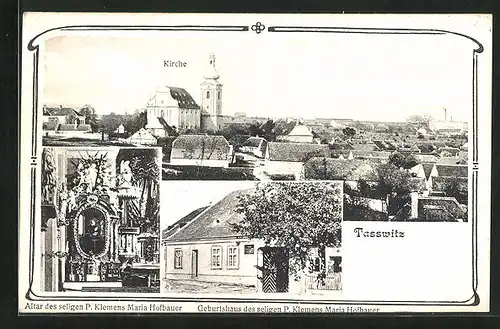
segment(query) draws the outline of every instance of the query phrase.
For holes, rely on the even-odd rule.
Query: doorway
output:
[[[191,277],[193,278],[197,278],[198,276],[198,250],[193,250],[192,253],[192,266]]]
[[[289,288],[289,258],[288,249],[275,247],[263,247],[258,249],[263,253],[262,262],[262,266],[260,266],[262,273],[261,281],[262,283],[262,291],[266,293],[288,292]]]

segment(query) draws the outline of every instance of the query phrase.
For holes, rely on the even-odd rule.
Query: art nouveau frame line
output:
[[[311,300],[256,298],[239,297],[231,298],[191,298],[152,296],[144,296],[137,294],[126,296],[120,294],[119,301],[170,302],[215,302],[236,303],[240,302],[251,303],[281,303],[363,305],[441,306],[475,306],[479,304],[480,298],[477,292],[478,283],[477,220],[477,196],[479,164],[478,155],[478,54],[482,53],[484,49],[481,43],[472,37],[452,31],[429,29],[371,28],[322,27],[290,26],[272,26],[267,28],[267,32],[272,33],[339,33],[388,35],[395,34],[452,35],[465,38],[475,43],[477,47],[472,50],[473,61],[472,66],[472,99],[473,103],[472,114],[473,119],[472,126],[472,182],[470,190],[472,195],[471,203],[472,207],[472,253],[473,257],[472,270],[472,296],[466,300],[456,301],[397,301],[329,300]],[[252,26],[220,26],[198,25],[152,26],[116,25],[85,25],[63,26],[46,30],[31,39],[27,47],[28,51],[33,51],[33,87],[31,152],[30,199],[31,209],[30,214],[29,287],[25,294],[27,301],[115,301],[117,297],[97,295],[79,296],[65,296],[65,294],[42,296],[33,291],[33,286],[35,255],[36,214],[35,209],[36,205],[38,154],[39,133],[38,128],[38,88],[39,46],[35,44],[38,38],[51,31],[163,31],[167,32],[184,31],[209,32],[254,32],[258,34],[266,30],[262,23],[258,22]]]

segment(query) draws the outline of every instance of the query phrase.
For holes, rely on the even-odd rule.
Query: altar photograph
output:
[[[160,150],[153,148],[144,149],[106,148],[99,149],[61,148],[44,148],[42,155],[41,199],[40,280],[41,291],[85,291],[106,292],[110,291],[155,292],[159,290],[159,173]]]

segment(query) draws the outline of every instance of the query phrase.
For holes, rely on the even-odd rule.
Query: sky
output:
[[[157,88],[164,86],[184,87],[200,105],[200,87],[210,52],[216,55],[216,67],[223,85],[223,114],[232,115],[236,112],[245,112],[248,116],[320,118],[348,118],[356,120],[403,121],[412,114],[429,114],[440,120],[444,117],[443,107],[458,121],[468,121],[472,107],[472,41],[449,35],[387,35],[282,33],[256,35],[225,32],[220,36],[190,32],[185,34],[144,34],[140,37],[111,36],[58,36],[47,40],[45,46],[43,87],[43,103],[49,105],[79,106],[90,103],[99,114],[114,113],[131,113],[144,107]],[[164,60],[181,61],[188,63],[186,68],[163,67]]]
[[[160,198],[161,208],[161,230],[174,223],[194,210],[211,204],[215,204],[231,192],[251,188],[255,186],[255,181],[226,181],[222,183],[217,181],[163,181],[161,184]]]

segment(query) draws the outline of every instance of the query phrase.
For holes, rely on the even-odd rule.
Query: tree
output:
[[[349,139],[351,139],[355,136],[356,132],[356,129],[351,127],[345,127],[342,131],[345,137]]]
[[[125,120],[122,116],[112,112],[111,114],[105,115],[102,116],[100,124],[102,131],[103,131],[108,134],[112,134],[118,127],[120,124],[124,124]]]
[[[142,128],[147,124],[147,115],[146,111],[142,111],[136,110],[134,114],[130,115],[127,115],[125,119],[123,124],[126,131],[130,134],[132,134],[136,132]]]
[[[398,168],[400,168],[409,169],[418,164],[418,162],[415,156],[411,153],[404,154],[396,151],[392,153],[389,157],[389,162]]]
[[[288,249],[291,265],[290,270],[297,280],[302,272],[307,266],[311,248],[318,248],[318,253],[323,259],[323,265],[318,276],[319,281],[326,277],[325,252],[325,247],[339,247],[341,240],[342,203],[341,182],[312,182],[296,183],[278,182],[266,183],[260,182],[254,191],[239,196],[239,202],[236,210],[244,215],[244,219],[232,225],[235,231],[251,239],[262,239],[265,244]]]
[[[98,123],[97,114],[95,113],[95,109],[90,105],[84,105],[84,107],[80,110],[80,114],[84,116],[85,118],[85,122],[90,125],[93,132],[97,131],[98,127]]]
[[[427,126],[430,120],[431,120],[431,116],[427,114],[423,114],[425,115],[412,115],[407,118],[407,122],[415,124],[424,124]]]

